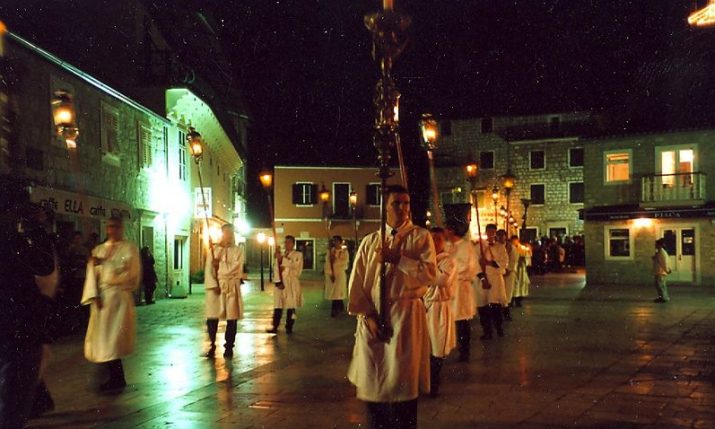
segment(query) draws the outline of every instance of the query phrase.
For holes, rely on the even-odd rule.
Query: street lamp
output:
[[[260,248],[260,283],[261,291],[264,291],[264,245],[266,241],[266,236],[263,232],[257,233],[256,239],[259,244]]]
[[[696,11],[690,14],[687,19],[689,24],[694,26],[701,27],[711,26],[715,24],[715,0],[709,0],[708,5],[703,8]]]
[[[506,211],[509,212],[510,208],[510,195],[512,190],[515,186],[516,178],[509,168],[507,171],[502,177],[502,186],[504,187],[506,196]],[[508,224],[506,220],[505,221],[506,228],[508,231]]]
[[[72,150],[76,149],[76,140],[79,134],[79,130],[76,123],[76,113],[72,97],[67,91],[59,90],[54,93],[51,102],[53,120],[56,130],[57,136],[65,140],[68,149]]]
[[[325,223],[326,230],[330,229],[329,219],[330,217],[329,212],[328,205],[330,198],[330,192],[326,188],[323,183],[319,192],[319,198],[322,204],[322,216]]]
[[[442,217],[439,201],[434,164],[434,152],[437,148],[438,130],[438,126],[437,122],[432,115],[428,113],[424,113],[419,123],[422,139],[422,144],[426,151],[428,156],[430,181],[432,190],[433,209],[435,216],[435,221],[437,226],[443,226]]]
[[[357,214],[357,205],[358,199],[356,191],[351,191],[349,195],[349,200],[351,208],[353,220],[354,232],[354,241],[355,251],[357,251],[358,241],[358,237]]]
[[[189,127],[189,132],[186,137],[190,152],[196,164],[201,196],[202,198],[203,210],[205,222],[206,232],[210,252],[213,260],[215,258],[213,242],[210,232],[210,227],[208,215],[208,206],[204,189],[200,165],[200,163],[203,153],[203,144],[201,136],[193,127]]]
[[[259,173],[259,180],[266,193],[269,211],[269,215],[271,220],[271,225],[274,242],[277,242],[277,235],[275,223],[275,219],[273,202],[272,195],[273,175],[269,169],[263,168]],[[282,270],[278,269],[280,283],[283,283],[283,275]]]

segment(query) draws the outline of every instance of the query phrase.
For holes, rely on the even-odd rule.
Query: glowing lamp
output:
[[[268,170],[267,169],[263,169],[259,174],[259,178],[260,182],[263,187],[263,188],[267,190],[271,188],[272,184],[273,177],[272,173]]]
[[[256,239],[258,243],[262,245],[262,244],[266,242],[266,234],[262,232],[261,232],[257,234]]]
[[[267,240],[269,246],[274,246],[275,244],[275,238],[273,236],[269,236]]]
[[[699,27],[703,27],[715,25],[715,0],[709,0],[708,5],[701,9],[694,12],[688,16],[688,24]]]
[[[465,168],[468,178],[472,179],[477,177],[478,171],[478,167],[476,163],[470,163],[465,166]]]
[[[494,187],[492,189],[492,198],[495,202],[498,200],[499,194],[499,190],[497,186],[495,184]]]
[[[357,194],[355,191],[351,191],[349,195],[349,200],[350,204],[353,208],[357,206]]]
[[[193,127],[189,127],[189,132],[186,137],[190,152],[196,163],[199,162],[203,154],[203,144],[201,134],[196,131]]]
[[[422,143],[426,150],[431,151],[435,150],[437,146],[438,131],[438,127],[437,122],[431,114],[425,113],[419,122],[419,126],[421,131]]]
[[[653,219],[649,218],[638,218],[633,221],[634,225],[638,228],[647,228],[653,225]]]
[[[79,134],[79,130],[76,124],[76,114],[71,95],[67,91],[59,90],[54,93],[51,103],[53,118],[54,123],[58,137],[64,139],[67,145],[68,149],[76,149],[76,140]]]
[[[319,193],[319,197],[322,203],[326,203],[328,202],[330,198],[330,194],[328,190],[326,189],[324,185],[323,185]]]
[[[507,190],[507,192],[512,190],[515,186],[516,178],[513,174],[510,169],[502,176],[502,183],[503,187]]]

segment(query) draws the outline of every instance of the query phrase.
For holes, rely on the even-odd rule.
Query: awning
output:
[[[603,206],[580,210],[579,217],[586,221],[625,220],[643,218],[659,219],[696,218],[708,218],[715,217],[715,202],[711,201],[702,206],[692,207],[667,207],[650,209],[646,209],[636,205]]]

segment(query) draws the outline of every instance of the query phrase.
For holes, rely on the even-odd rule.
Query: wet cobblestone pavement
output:
[[[651,288],[585,287],[582,274],[535,276],[530,298],[512,312],[514,321],[507,324],[507,337],[483,343],[478,340],[479,324],[473,320],[472,361],[458,364],[454,355],[446,361],[440,397],[420,399],[419,422],[420,428],[652,428],[715,428],[715,288],[674,287],[670,304],[654,304]],[[155,305],[138,307],[138,341],[136,354],[124,361],[129,387],[119,395],[109,396],[96,394],[96,368],[82,357],[82,336],[66,337],[53,346],[54,357],[45,378],[56,404],[54,411],[30,422],[30,428],[353,428],[364,427],[364,412],[345,376],[353,344],[354,319],[345,315],[331,320],[328,302],[323,301],[320,280],[304,280],[307,306],[300,310],[293,335],[264,333],[273,310],[270,289],[261,294],[254,281],[245,288],[246,318],[239,322],[236,354],[230,362],[223,359],[220,345],[215,361],[201,357],[207,347],[203,315],[203,294],[195,293],[186,299],[162,300]]]

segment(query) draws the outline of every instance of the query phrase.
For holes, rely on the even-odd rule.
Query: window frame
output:
[[[308,198],[309,202],[310,201],[312,200],[317,201],[317,194],[316,196],[312,196],[312,192],[313,186],[316,184],[313,182],[301,181],[297,181],[292,184],[295,185],[308,185],[309,188],[311,193],[308,195],[314,197],[312,198]],[[302,204],[295,203],[294,206],[299,207],[313,207],[317,204],[313,203],[307,203],[309,204],[301,203]],[[302,198],[302,201],[305,201],[305,198]],[[300,195],[305,195],[304,193]]]
[[[350,182],[331,182],[331,207],[333,216],[337,216],[336,203],[336,195],[337,197],[336,189],[336,185],[348,185],[347,200],[347,211],[344,215],[342,212],[338,217],[340,219],[349,217],[351,212],[350,209],[350,202],[349,198],[350,194],[353,190],[352,183]]]
[[[531,201],[531,205],[534,206],[544,206],[546,203],[546,188],[545,183],[531,183],[529,186],[529,197]],[[535,203],[533,199],[532,190],[533,186],[542,186],[543,188],[543,202],[541,203]]]
[[[634,240],[635,236],[633,227],[626,225],[604,225],[604,257],[606,261],[632,261],[635,257],[635,242]],[[627,256],[610,256],[611,241],[610,232],[614,230],[622,230],[624,229],[628,231],[629,255]]]
[[[530,150],[529,153],[529,169],[532,170],[545,170],[546,168],[546,151],[542,149],[538,149],[540,150]],[[533,168],[532,155],[536,152],[541,152],[543,155],[542,163],[543,161],[542,167],[538,168]]]
[[[179,129],[178,132],[178,160],[177,164],[178,168],[179,178],[180,181],[187,181],[187,177],[188,151],[186,145],[186,131]],[[165,135],[168,139],[168,128],[165,127]]]
[[[381,194],[382,194],[380,189],[381,183],[379,182],[370,182],[366,185],[366,195],[365,199],[366,201],[366,205],[370,207],[380,207],[381,205],[381,201],[382,197]],[[377,188],[377,193],[378,203],[373,205],[370,201],[369,196],[370,198],[370,193],[367,189],[368,188],[374,186],[378,187]]]
[[[585,183],[582,179],[582,181],[569,181],[568,184],[568,203],[574,205],[583,205],[585,202]],[[582,194],[583,198],[583,201],[579,202],[573,202],[571,199],[571,185],[574,184],[579,184],[583,185],[583,190]]]
[[[619,149],[603,151],[603,179],[604,185],[610,186],[619,185],[630,184],[632,180],[633,176],[633,150],[629,148],[627,149]],[[625,152],[628,156],[628,179],[624,180],[618,180],[608,181],[608,169],[609,165],[608,160],[608,155],[615,154],[620,154]]]
[[[479,154],[479,164],[478,168],[481,170],[494,170],[495,168],[496,161],[495,152],[494,150],[486,150],[484,151],[480,151]],[[491,167],[484,167],[482,161],[482,154],[484,154],[485,153],[491,153]]]
[[[583,169],[585,162],[585,148],[583,147],[570,147],[568,151],[568,164],[569,168],[576,169]],[[572,165],[572,160],[571,151],[573,150],[581,150],[582,152],[582,164],[580,165]]]
[[[139,121],[137,122],[138,164],[140,168],[148,169],[151,168],[154,162],[154,157],[155,147],[153,143],[153,133],[150,126]],[[148,136],[148,148],[146,144],[145,136]]]

